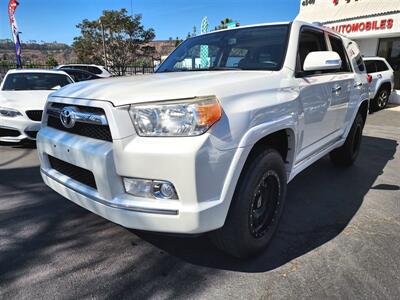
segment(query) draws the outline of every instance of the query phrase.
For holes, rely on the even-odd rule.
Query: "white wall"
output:
[[[377,56],[379,41],[380,40],[376,38],[373,38],[369,39],[364,39],[356,40],[356,41],[359,46],[363,56]]]

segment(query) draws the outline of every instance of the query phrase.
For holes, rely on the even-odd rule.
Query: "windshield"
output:
[[[280,70],[284,61],[287,46],[289,31],[289,25],[273,25],[268,26],[222,31],[204,35],[189,39],[180,45],[166,60],[157,71],[157,73],[168,72],[197,71],[242,70],[267,70],[269,71]]]
[[[38,90],[54,90],[62,87],[71,83],[72,83],[71,79],[66,76],[61,74],[41,73],[15,73],[13,74],[9,74],[6,78],[3,87],[3,91],[15,91]]]

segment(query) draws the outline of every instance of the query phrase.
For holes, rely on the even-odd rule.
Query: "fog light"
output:
[[[126,192],[134,196],[139,197],[145,198],[164,199],[178,200],[178,197],[175,188],[171,183],[164,181],[129,178],[124,178],[123,181]]]
[[[153,187],[153,192],[155,197],[157,198],[174,199],[178,199],[174,186],[170,183],[164,182],[157,182]]]

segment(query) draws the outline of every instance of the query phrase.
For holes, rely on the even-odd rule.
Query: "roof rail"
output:
[[[321,27],[324,27],[323,23],[319,22],[312,22],[313,25]]]

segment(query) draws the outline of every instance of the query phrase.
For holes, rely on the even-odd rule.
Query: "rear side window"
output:
[[[89,72],[93,74],[97,74],[96,75],[103,73],[102,72],[99,68],[90,66],[89,65],[88,70]]]
[[[307,56],[310,52],[321,51],[327,51],[327,47],[324,34],[322,31],[310,30],[306,30],[301,31],[300,38],[299,47],[297,57],[297,71],[304,72],[304,63]]]
[[[366,68],[365,69],[365,65],[361,55],[360,54],[355,58],[357,66],[359,70],[359,71],[364,72]]]
[[[382,61],[381,60],[377,60],[376,63],[377,68],[377,72],[379,72],[388,71],[389,69],[387,65]]]
[[[351,71],[348,60],[347,55],[346,55],[342,40],[339,38],[333,36],[329,36],[329,39],[332,47],[332,51],[338,53],[342,61],[342,66],[340,70],[338,71],[343,72],[351,72]]]
[[[376,73],[377,71],[377,69],[375,61],[364,61],[367,71],[367,73]]]

